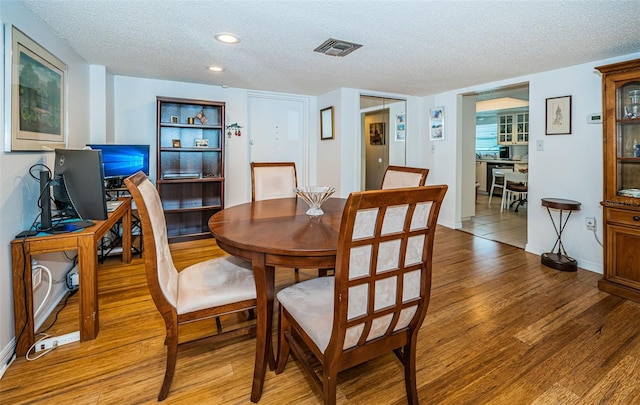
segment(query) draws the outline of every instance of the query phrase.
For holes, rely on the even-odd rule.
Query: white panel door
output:
[[[305,185],[307,177],[306,154],[308,137],[307,132],[308,125],[307,121],[308,99],[300,97],[256,94],[249,94],[248,110],[249,158],[251,162],[264,162],[291,161],[295,162],[298,180],[298,184]]]

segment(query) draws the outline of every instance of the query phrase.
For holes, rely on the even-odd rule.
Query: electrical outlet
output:
[[[586,217],[585,220],[585,224],[587,228],[587,229],[592,230],[590,229],[595,229],[596,225],[595,218],[593,217]]]
[[[37,352],[58,347],[67,344],[79,341],[80,339],[80,335],[79,331],[55,337],[48,338],[41,341],[36,344],[35,351]]]

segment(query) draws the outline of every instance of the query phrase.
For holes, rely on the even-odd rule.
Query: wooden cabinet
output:
[[[487,188],[487,164],[486,162],[482,162],[476,161],[476,181],[479,185],[479,190],[483,191],[484,192]]]
[[[162,202],[166,220],[169,240],[175,242],[212,236],[207,226],[209,218],[224,207],[224,131],[225,103],[219,102],[161,97],[157,97],[157,160],[156,183]]]
[[[497,131],[498,143],[502,145],[528,145],[529,135],[529,116],[528,112],[523,112],[519,113],[498,115],[498,126]]]
[[[603,111],[604,193],[602,202],[604,218],[604,275],[598,284],[601,290],[640,302],[640,112],[640,60],[634,60],[596,68],[602,73],[603,89]]]

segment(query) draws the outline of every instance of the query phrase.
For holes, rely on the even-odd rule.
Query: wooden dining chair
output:
[[[405,385],[409,404],[418,404],[416,380],[416,341],[429,304],[431,285],[433,244],[437,218],[447,185],[384,190],[375,190],[351,193],[346,203],[341,220],[335,268],[335,277],[323,277],[304,281],[281,290],[277,295],[280,308],[279,316],[278,349],[276,373],[282,373],[291,352],[309,374],[322,395],[325,404],[336,404],[337,374],[341,371],[389,352],[393,351],[404,367]],[[309,359],[311,355],[322,368],[318,374]]]
[[[490,206],[495,189],[498,188],[502,189],[502,195],[505,192],[504,187],[505,184],[504,179],[505,173],[512,173],[514,169],[498,168],[492,168],[492,181],[489,194],[488,205]]]
[[[252,201],[258,201],[279,198],[283,198],[296,197],[295,189],[297,186],[297,178],[295,162],[251,162],[252,194]],[[329,269],[319,269],[318,274],[325,277],[328,273]],[[295,267],[296,281],[298,281],[299,269]]]
[[[511,171],[504,174],[504,185],[500,212],[503,212],[504,208],[508,210],[511,205],[517,204],[514,211],[517,212],[520,205],[525,204],[527,200],[528,190],[528,173],[523,173]],[[517,200],[511,201],[513,200],[517,194]]]
[[[399,166],[395,166],[388,166],[384,174],[381,187],[383,189],[411,187],[424,186],[429,170],[430,169]]]
[[[158,398],[160,402],[167,397],[175,370],[178,351],[200,344],[255,333],[255,324],[213,334],[193,340],[179,340],[179,329],[182,325],[196,321],[207,320],[228,314],[255,308],[256,304],[256,289],[250,262],[234,257],[221,257],[194,264],[179,272],[174,265],[167,237],[167,230],[161,200],[155,187],[144,173],[138,172],[124,181],[135,202],[141,223],[145,249],[144,255],[147,283],[152,298],[165,323],[166,329],[165,344],[167,348],[167,358],[164,378]]]
[[[252,201],[258,201],[279,198],[296,197],[295,190],[297,186],[297,178],[295,162],[251,162],[251,175]]]

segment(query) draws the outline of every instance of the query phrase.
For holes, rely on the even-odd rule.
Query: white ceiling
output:
[[[420,96],[633,53],[640,51],[640,0],[526,1],[477,1],[303,0],[243,0],[20,0],[91,64],[105,65],[112,74],[311,95],[317,95],[342,87]],[[345,57],[331,57],[312,51],[329,37],[358,43],[364,46]],[[242,39],[238,45],[225,45],[214,41],[214,35],[221,32],[235,33]],[[214,63],[227,69],[221,73],[212,73],[206,68]]]

